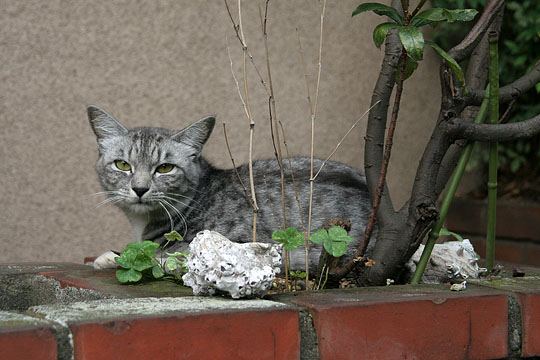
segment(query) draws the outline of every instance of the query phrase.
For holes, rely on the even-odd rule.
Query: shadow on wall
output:
[[[0,15],[2,40],[0,47],[1,110],[0,209],[0,236],[4,245],[0,261],[82,261],[83,256],[99,254],[107,249],[121,249],[131,238],[129,226],[121,213],[110,206],[94,208],[102,199],[88,195],[101,191],[93,168],[97,155],[95,140],[86,118],[85,107],[89,104],[101,105],[130,127],[145,125],[180,128],[208,113],[218,113],[218,121],[227,122],[232,152],[239,163],[247,160],[248,127],[231,73],[226,48],[226,35],[229,40],[235,71],[240,75],[241,53],[222,1],[147,1],[120,3],[105,1],[73,2],[53,1],[6,2]],[[379,21],[375,15],[366,15],[359,21],[349,16],[359,1],[328,1],[325,30],[318,119],[316,127],[316,154],[325,157],[349,127],[368,107],[382,52],[372,45],[371,30]],[[269,42],[278,116],[284,124],[292,154],[309,153],[309,114],[295,28],[299,28],[310,74],[315,74],[318,51],[319,16],[316,2],[275,0],[269,6]],[[410,189],[417,160],[428,137],[440,95],[430,87],[436,76],[436,62],[430,55],[407,87],[389,179],[391,189],[398,197]],[[255,157],[266,158],[273,156],[268,123],[267,98],[250,67],[250,94],[256,126]],[[247,41],[259,66],[265,66],[258,11],[255,2],[247,2],[243,17]],[[335,159],[358,167],[362,166],[364,121],[345,141]],[[219,125],[206,148],[206,155],[216,166],[231,167]],[[429,94],[425,99],[417,94]]]

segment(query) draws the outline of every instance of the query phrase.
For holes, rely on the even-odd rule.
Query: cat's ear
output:
[[[127,134],[128,132],[127,128],[123,126],[120,122],[110,115],[101,109],[95,106],[89,106],[87,109],[88,116],[90,124],[98,140],[100,140],[108,137],[121,136]]]
[[[203,118],[194,123],[178,132],[172,136],[173,140],[186,144],[195,148],[199,151],[201,151],[203,146],[206,142],[211,134],[215,124],[215,115],[211,115]]]

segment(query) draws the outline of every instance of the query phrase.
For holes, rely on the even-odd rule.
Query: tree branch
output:
[[[500,9],[497,15],[472,52],[468,62],[466,74],[466,84],[473,89],[484,89],[486,85],[488,64],[488,31],[500,31],[502,20],[503,11]],[[439,194],[443,191],[455,168],[459,158],[467,143],[465,140],[460,140],[453,143],[447,150],[439,169],[435,186],[435,193]],[[464,122],[472,122],[476,116],[479,108],[475,106],[467,106],[459,115]],[[464,105],[468,104],[465,98]]]
[[[369,114],[365,140],[365,149],[364,164],[367,184],[372,200],[375,198],[377,185],[383,161],[383,151],[390,100],[395,82],[395,76],[402,48],[396,33],[392,32],[388,37],[385,47],[385,54],[380,72],[373,93],[371,104],[372,109]],[[383,223],[388,222],[394,211],[394,209],[388,191],[386,184],[382,193],[378,216],[379,223]]]
[[[529,72],[524,75],[513,82],[500,88],[499,97],[500,102],[505,103],[513,100],[521,96],[525,92],[533,88],[540,80],[540,61],[538,61]],[[482,101],[485,91],[477,89],[469,89],[466,101],[468,104],[475,105],[479,105]]]
[[[463,60],[470,55],[489,27],[495,18],[497,14],[502,8],[505,2],[504,0],[493,0],[487,3],[482,14],[471,30],[461,42],[449,51],[449,55],[459,62]]]
[[[528,138],[540,133],[540,114],[534,117],[520,122],[501,124],[479,124],[458,122],[450,123],[449,135],[456,139],[466,139],[472,141],[481,141],[485,142],[500,141],[510,141],[524,138]]]

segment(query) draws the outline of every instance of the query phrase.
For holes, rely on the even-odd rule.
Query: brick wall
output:
[[[498,279],[479,282],[460,292],[450,292],[447,286],[398,286],[291,293],[253,300],[233,300],[217,297],[206,298],[189,296],[190,290],[166,281],[127,286],[116,284],[113,271],[95,271],[89,267],[72,264],[13,264],[0,266],[0,346],[2,359],[211,359],[467,359],[491,359],[512,356],[529,357],[540,356],[540,276],[530,271],[522,278]]]

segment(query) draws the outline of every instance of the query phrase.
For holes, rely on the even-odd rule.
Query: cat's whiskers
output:
[[[95,209],[108,204],[115,204],[123,200],[125,198],[122,196],[117,195],[106,199],[102,201],[95,206]]]
[[[186,187],[193,191],[194,191],[200,194],[204,194],[205,193],[201,191],[194,187],[187,185],[186,186]]]
[[[83,196],[88,197],[90,197],[102,195],[123,195],[121,191],[117,190],[112,190],[114,191],[102,191],[94,193],[88,194],[83,195]]]
[[[161,202],[161,201],[170,206],[174,212],[178,215],[183,222],[184,224],[184,231],[183,236],[185,236],[187,232],[188,226],[187,227],[187,222],[185,217],[177,208],[167,201],[163,199],[157,200]]]
[[[168,216],[170,220],[170,224],[171,230],[169,231],[173,231],[174,229],[174,224],[173,219],[170,213],[165,206],[160,200],[157,200],[157,203],[164,209]]]
[[[198,204],[199,205],[201,205],[201,203],[197,201],[192,198],[189,197],[182,194],[172,193],[168,192],[164,192],[159,194],[164,194],[170,196],[177,196],[188,200]]]
[[[189,208],[193,210],[200,211],[203,209],[195,207],[189,205],[185,203],[180,200],[168,196],[162,195],[159,197],[162,199],[167,199],[174,202],[178,203],[184,206],[185,208]]]

